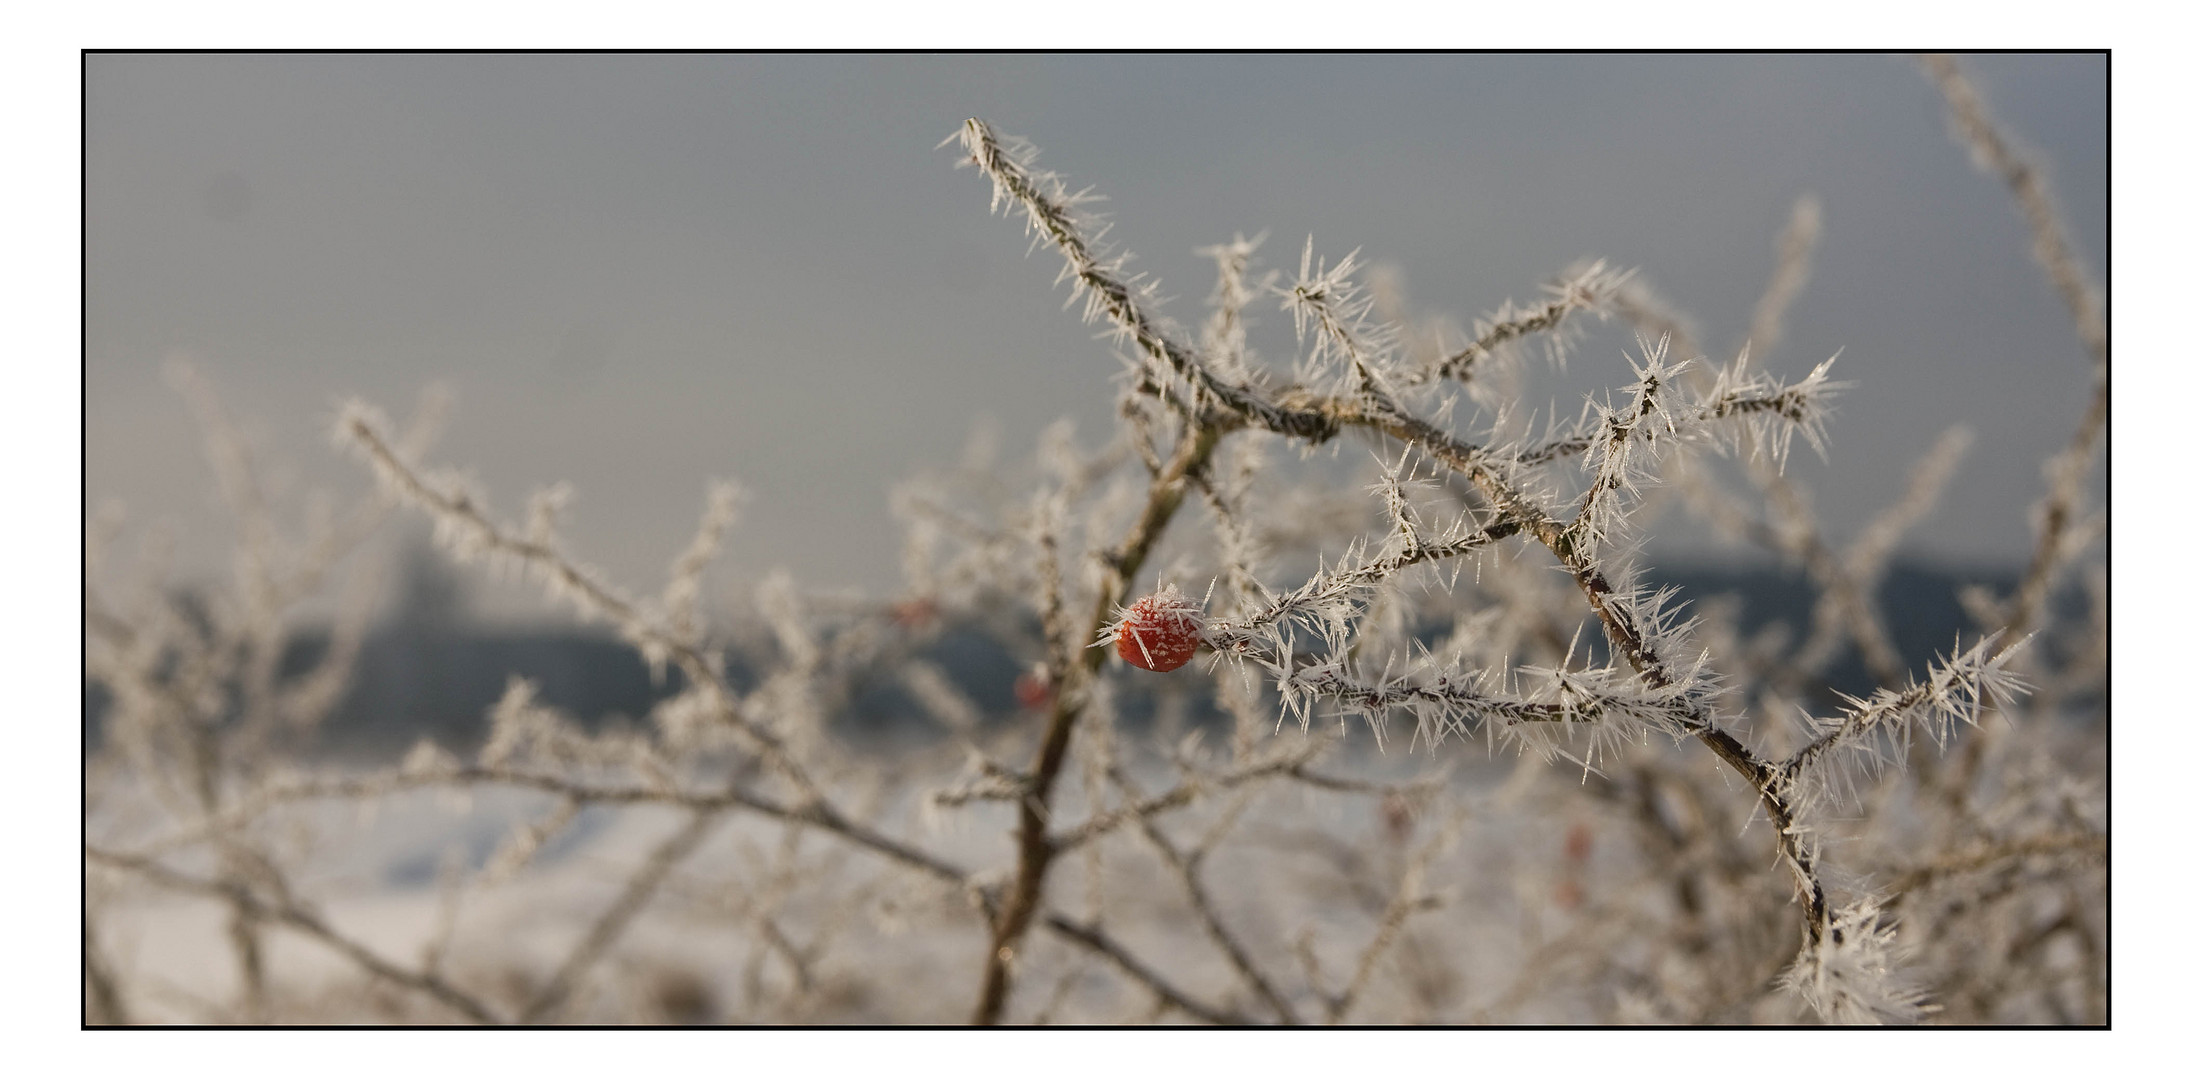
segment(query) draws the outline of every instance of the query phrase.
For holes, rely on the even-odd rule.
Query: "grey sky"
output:
[[[890,588],[898,565],[887,487],[914,469],[950,462],[977,417],[992,417],[1009,452],[1063,414],[1091,435],[1109,429],[1116,362],[1050,286],[1058,263],[988,211],[988,186],[934,146],[970,115],[1041,145],[1044,163],[1107,196],[1115,237],[1165,282],[1173,318],[1194,322],[1210,276],[1193,248],[1268,229],[1267,262],[1291,270],[1305,237],[1403,270],[1413,305],[1465,323],[1584,255],[1631,267],[1696,318],[1717,358],[1738,346],[1793,199],[1818,194],[1826,231],[1774,366],[1794,374],[1839,349],[1843,396],[1826,468],[1801,453],[1792,464],[1843,537],[1896,495],[1906,468],[1949,423],[1970,423],[1978,438],[1955,485],[1913,539],[1926,555],[2011,560],[2027,550],[2040,465],[2075,426],[2089,380],[2067,313],[2034,264],[2009,196],[1951,140],[1935,88],[1905,56],[92,56],[87,79],[86,486],[92,499],[121,498],[138,521],[172,519],[185,569],[217,572],[230,537],[184,409],[158,375],[163,357],[188,354],[300,485],[357,490],[365,475],[324,439],[334,401],[355,393],[401,415],[426,381],[450,380],[459,404],[435,460],[468,467],[511,517],[534,487],[570,481],[572,547],[622,581],[652,588],[691,530],[708,477],[736,477],[756,494],[727,552],[735,578],[783,565],[811,584]],[[2099,279],[2105,265],[2106,65],[2100,56],[1967,57],[1996,114],[2045,162],[2081,254]],[[1619,385],[1626,334],[1610,322],[1571,355],[1568,386]],[[1662,559],[1698,548],[1679,522],[1663,522]],[[1285,319],[1267,307],[1261,343],[1284,359]]]

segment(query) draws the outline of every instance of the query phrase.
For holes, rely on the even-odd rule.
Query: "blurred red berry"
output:
[[[1389,841],[1398,844],[1409,840],[1416,814],[1405,797],[1398,793],[1390,793],[1381,801],[1381,813]]]
[[[1039,710],[1048,706],[1053,699],[1053,686],[1046,672],[1039,669],[1023,673],[1015,681],[1013,691],[1016,699],[1022,707],[1032,710]]]
[[[1592,845],[1592,830],[1588,824],[1577,823],[1569,829],[1565,838],[1564,853],[1569,861],[1580,862],[1589,857]]]
[[[926,628],[935,618],[938,608],[936,601],[928,597],[918,597],[893,603],[890,609],[891,618],[900,626],[912,629]]]
[[[1151,671],[1164,672],[1180,668],[1192,659],[1202,640],[1202,610],[1200,605],[1184,596],[1176,586],[1168,585],[1159,591],[1135,600],[1117,625],[1116,648],[1119,656],[1128,663]]]
[[[1557,883],[1553,898],[1555,903],[1563,909],[1572,910],[1578,907],[1584,902],[1585,896],[1582,886],[1574,879],[1563,879]]]

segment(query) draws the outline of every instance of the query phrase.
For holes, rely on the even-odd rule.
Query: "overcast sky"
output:
[[[2090,380],[2067,313],[2029,257],[2026,231],[2001,183],[1972,169],[1931,83],[1906,56],[179,56],[91,56],[86,64],[86,493],[122,500],[135,522],[172,521],[185,570],[218,573],[232,538],[184,408],[159,375],[168,356],[194,360],[296,485],[358,491],[366,476],[324,437],[336,401],[357,394],[400,416],[429,380],[452,383],[458,404],[435,461],[469,468],[511,518],[531,490],[561,479],[577,489],[567,526],[574,550],[634,588],[653,588],[691,530],[709,477],[737,478],[755,494],[727,552],[734,578],[785,565],[810,585],[890,589],[899,563],[888,486],[913,470],[947,464],[983,417],[1014,452],[1060,415],[1091,436],[1109,429],[1116,361],[1051,286],[1058,262],[988,210],[989,187],[936,144],[972,115],[1044,148],[1043,163],[1107,196],[1115,238],[1164,281],[1175,319],[1198,320],[1210,273],[1193,248],[1266,230],[1269,263],[1291,270],[1305,237],[1401,270],[1414,307],[1468,321],[1585,255],[1634,268],[1696,319],[1718,360],[1739,346],[1793,200],[1817,194],[1825,222],[1809,289],[1796,306],[1774,366],[1794,374],[1835,352],[1847,380],[1825,467],[1800,452],[1793,467],[1843,538],[1898,492],[1907,466],[1952,422],[1978,436],[1959,479],[1913,542],[1929,558],[2014,561],[2027,551],[2040,466],[2075,427]],[[1966,57],[1965,65],[2001,120],[2044,163],[2081,255],[2099,280],[2106,265],[2107,67],[2100,56]],[[1569,377],[1584,386],[1626,382],[1626,333],[1606,323],[1571,354]],[[1703,550],[1669,521],[1659,561]],[[1267,353],[1288,343],[1284,317],[1266,309]]]

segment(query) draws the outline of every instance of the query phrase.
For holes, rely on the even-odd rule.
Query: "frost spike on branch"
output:
[[[992,211],[1005,204],[1022,214],[1030,228],[1052,243],[1066,259],[1065,275],[1085,302],[1084,318],[1093,321],[1100,316],[1110,321],[1118,337],[1131,343],[1157,370],[1184,378],[1199,400],[1188,403],[1199,411],[1207,397],[1212,405],[1245,415],[1266,428],[1319,442],[1338,432],[1332,419],[1318,412],[1272,405],[1246,388],[1218,377],[1196,351],[1170,338],[1152,321],[1147,298],[1135,283],[1118,277],[1119,260],[1107,256],[1087,235],[1075,207],[1088,197],[1068,195],[1058,175],[1045,171],[1030,171],[1016,156],[1027,157],[1024,142],[1007,147],[987,124],[971,117],[956,136],[973,164],[993,181]]]
[[[822,792],[780,738],[735,707],[736,698],[713,661],[673,634],[655,626],[634,603],[586,569],[570,561],[553,545],[553,537],[521,539],[510,535],[491,520],[477,498],[451,478],[437,482],[418,473],[386,441],[377,412],[353,402],[343,409],[335,430],[336,439],[366,459],[385,489],[425,509],[435,521],[439,535],[460,554],[501,555],[512,558],[539,577],[550,592],[574,603],[583,614],[605,618],[647,658],[663,657],[675,662],[688,679],[711,688],[719,717],[746,738],[807,801],[821,802]]]
[[[1546,287],[1555,297],[1528,309],[1518,309],[1510,302],[1475,327],[1476,338],[1464,348],[1443,358],[1436,366],[1411,376],[1412,385],[1450,379],[1467,384],[1473,381],[1479,366],[1504,344],[1537,333],[1547,333],[1557,362],[1565,355],[1561,331],[1563,321],[1576,314],[1593,313],[1605,317],[1608,303],[1617,298],[1635,272],[1631,270],[1610,270],[1603,259],[1576,273]]]

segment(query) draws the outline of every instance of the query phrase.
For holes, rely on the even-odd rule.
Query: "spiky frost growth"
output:
[[[1826,379],[1833,359],[1816,366],[1805,378],[1792,384],[1748,369],[1748,351],[1718,373],[1703,394],[1687,390],[1682,376],[1693,368],[1693,361],[1668,362],[1671,339],[1664,335],[1656,342],[1641,340],[1643,360],[1630,360],[1636,381],[1620,391],[1629,401],[1617,409],[1614,398],[1589,400],[1587,414],[1566,431],[1553,433],[1543,442],[1526,450],[1520,443],[1509,448],[1510,470],[1523,470],[1571,458],[1591,477],[1563,536],[1571,553],[1588,565],[1596,563],[1600,546],[1621,535],[1642,488],[1659,481],[1652,468],[1676,446],[1697,440],[1745,453],[1756,447],[1779,467],[1793,438],[1799,435],[1824,455],[1824,427],[1832,396],[1844,386]]]
[[[1279,722],[1293,718],[1307,730],[1311,712],[1320,704],[1329,705],[1344,725],[1348,717],[1362,718],[1383,747],[1393,715],[1407,715],[1414,746],[1435,750],[1448,736],[1467,737],[1484,731],[1498,741],[1550,759],[1565,758],[1593,771],[1620,747],[1640,743],[1652,731],[1673,735],[1683,732],[1690,703],[1683,692],[1646,687],[1613,668],[1570,669],[1523,666],[1510,678],[1497,672],[1441,663],[1422,651],[1400,671],[1391,657],[1375,675],[1341,653],[1297,660],[1291,636],[1282,634],[1280,651],[1237,643],[1226,656],[1238,666],[1261,671],[1272,681],[1280,701]]]
[[[702,575],[719,553],[724,535],[736,521],[738,510],[747,497],[743,488],[734,482],[716,481],[710,484],[701,522],[691,543],[673,562],[662,600],[671,632],[682,640],[697,644],[704,629],[699,609]]]
[[[537,684],[512,675],[502,696],[490,710],[490,731],[477,759],[487,769],[517,768],[546,774],[574,777],[614,775],[633,769],[663,790],[673,790],[672,770],[648,739],[628,733],[586,734],[573,717],[539,702]]]
[[[1806,795],[1823,794],[1834,801],[1853,788],[1849,770],[1855,765],[1877,771],[1885,765],[1902,766],[1914,736],[1926,737],[1945,750],[1956,728],[1978,726],[1982,702],[2014,700],[2029,693],[2032,685],[2010,669],[2024,643],[1995,651],[1999,635],[1989,635],[1968,649],[1930,665],[1926,678],[1901,690],[1883,689],[1864,699],[1848,698],[1850,703],[1840,714],[1818,718],[1804,717],[1805,727],[1812,740],[1782,767],[1789,776],[1810,779]]]
[[[2092,866],[2108,844],[2099,787],[2056,762],[2097,753],[2091,731],[2051,730],[2067,703],[2102,694],[2104,606],[2062,634],[2075,656],[2017,654],[2054,680],[2019,708],[2019,726],[1959,730],[1947,762],[1870,781],[1919,735],[1942,741],[2021,689],[2000,635],[1881,692],[1817,721],[1826,650],[1854,640],[1876,672],[1897,661],[1869,605],[1895,537],[1941,485],[1955,438],[1914,472],[1910,494],[1839,556],[1777,467],[1798,434],[1819,446],[1826,366],[1790,383],[1750,370],[1774,345],[1817,221],[1801,202],[1753,326],[1758,349],[1719,369],[1678,317],[1599,264],[1571,273],[1536,307],[1503,306],[1455,353],[1355,285],[1359,260],[1305,261],[1289,288],[1254,267],[1254,240],[1219,245],[1211,315],[1190,347],[1103,241],[1104,225],[1028,149],[973,122],[958,137],[1006,207],[1063,254],[1076,299],[1130,347],[1117,438],[1084,452],[1063,424],[1047,430],[1032,469],[976,437],[956,471],[901,487],[893,507],[908,524],[906,591],[880,604],[804,595],[780,575],[755,596],[755,688],[735,693],[700,620],[700,577],[732,517],[729,489],[711,490],[700,528],[659,596],[627,599],[561,551],[556,522],[571,493],[551,486],[508,528],[458,476],[424,471],[365,409],[346,412],[346,437],[395,493],[426,509],[448,544],[537,576],[688,677],[642,729],[589,734],[517,682],[495,710],[488,744],[473,764],[425,742],[401,766],[357,778],[266,766],[251,742],[266,696],[267,551],[240,559],[237,588],[202,615],[176,602],[125,619],[87,589],[87,666],[114,690],[116,750],[99,765],[144,771],[180,824],[135,846],[87,844],[86,1008],[121,1017],[123,996],[91,933],[99,890],[130,875],[227,904],[250,1009],[272,1006],[254,926],[281,922],[355,960],[370,979],[481,1022],[599,1019],[625,961],[610,950],[650,901],[721,918],[748,954],[745,1020],[834,1022],[898,998],[833,994],[833,974],[892,954],[828,948],[861,915],[988,930],[976,1021],[1037,1019],[1121,1019],[1073,1007],[1084,966],[1108,967],[1163,1013],[1218,1024],[1371,1021],[1591,1020],[1612,985],[1626,1012],[1670,1024],[1795,1019],[1752,995],[1801,936],[1786,1003],[1832,1021],[1911,1021],[1921,998],[1896,978],[1896,920],[1951,1018],[2106,1017],[2106,911]],[[550,798],[508,832],[479,883],[501,880],[586,809],[643,805],[686,822],[633,859],[623,886],[548,976],[501,1002],[448,957],[459,878],[421,963],[407,966],[345,937],[292,892],[271,834],[285,804],[431,790],[465,798],[488,786]],[[1680,468],[1705,443],[1738,453],[1767,504],[1706,503],[1733,531],[1803,563],[1823,588],[1812,639],[1737,632],[1730,603],[1689,606],[1641,583],[1639,542],[1625,522],[1657,474],[1700,485]],[[1536,339],[1559,361],[1582,314],[1619,314],[1646,329],[1634,378],[1562,424],[1523,410],[1491,366]],[[1199,678],[1123,676],[1100,645],[1129,645],[1132,596],[1153,569],[1159,582],[1216,578],[1198,626],[1176,585],[1145,598],[1211,656],[1231,737],[1182,730]],[[824,731],[878,672],[944,725],[950,740],[862,755]],[[1414,749],[1464,735],[1527,755],[1497,786],[1461,790],[1456,755],[1434,768],[1347,752],[1355,720],[1386,746],[1408,724]],[[1500,911],[1533,911],[1552,932],[1458,1013],[1442,967],[1472,930],[1513,941]],[[1207,1000],[1186,949],[1144,956],[1134,946],[1151,861],[1115,857],[1140,841],[1188,903],[1165,909],[1168,930],[1201,935],[1231,986]],[[997,714],[1001,686],[914,659],[946,627],[986,629],[1041,686]],[[1262,463],[1279,443],[1341,451],[1344,431],[1375,442],[1369,489],[1272,482]],[[2077,520],[2078,454],[2052,476],[2034,588],[2105,519]],[[1249,311],[1276,294],[1297,323],[1297,385],[1281,386],[1250,351]],[[1112,725],[1116,694],[1148,686],[1158,694],[1157,734]],[[1635,857],[1586,873],[1591,835],[1603,829]],[[1353,951],[1310,932],[1350,913],[1368,917]],[[1586,784],[1533,785],[1539,759],[1580,763]],[[732,818],[729,863],[682,868]],[[1471,920],[1413,920],[1432,905],[1482,893]],[[917,810],[939,828],[914,841],[893,829],[895,812]],[[2051,615],[2021,599],[1989,614],[2014,626]],[[254,513],[245,471],[222,474],[241,512]],[[106,558],[105,525],[87,522],[87,565]],[[221,872],[207,880],[170,866],[210,853]],[[1058,864],[1080,873],[1081,896],[1045,882]],[[1274,932],[1300,919],[1291,964]],[[1464,392],[1484,411],[1457,427]],[[921,994],[915,1020],[947,1019]],[[1884,880],[1878,903],[1851,883]]]
[[[1259,579],[1270,552],[1269,536],[1254,511],[1261,509],[1250,502],[1250,485],[1263,464],[1265,441],[1254,437],[1238,441],[1237,448],[1206,474],[1198,486],[1213,517],[1217,554],[1222,571],[1223,597],[1215,611],[1240,610],[1264,592]]]
[[[1336,646],[1349,641],[1373,596],[1411,566],[1447,564],[1459,575],[1464,558],[1519,532],[1520,524],[1504,518],[1482,528],[1461,516],[1435,528],[1426,524],[1408,496],[1408,488],[1420,480],[1409,455],[1404,454],[1385,470],[1373,489],[1379,494],[1389,528],[1374,556],[1365,538],[1355,538],[1333,566],[1323,564],[1301,586],[1279,593],[1258,585],[1264,603],[1252,605],[1235,617],[1214,623],[1205,629],[1206,638],[1221,655],[1242,643],[1295,629],[1305,630]]]
[[[1666,438],[1671,440],[1680,434],[1679,422],[1668,401],[1676,392],[1671,381],[1688,366],[1688,362],[1667,363],[1668,343],[1664,337],[1656,347],[1646,349],[1644,363],[1631,362],[1638,381],[1625,389],[1631,402],[1618,412],[1609,403],[1592,402],[1598,431],[1579,459],[1580,467],[1593,473],[1593,481],[1583,495],[1567,533],[1574,550],[1588,560],[1593,558],[1600,544],[1620,530],[1641,485],[1658,480],[1646,468]]]
[[[640,618],[634,603],[602,582],[592,572],[569,561],[557,548],[555,518],[571,495],[567,485],[556,485],[539,492],[529,501],[526,527],[519,533],[508,532],[493,521],[474,486],[454,472],[423,473],[406,464],[387,437],[385,420],[370,407],[352,401],[342,408],[333,432],[335,441],[367,461],[384,491],[429,513],[434,523],[436,541],[461,561],[504,561],[534,575],[551,595],[573,605],[584,618],[605,617],[635,644],[647,646],[656,635]]]
[[[1824,459],[1826,452],[1825,425],[1831,416],[1831,399],[1848,384],[1829,380],[1828,375],[1837,358],[1833,356],[1812,368],[1803,379],[1790,383],[1768,373],[1749,371],[1749,349],[1741,350],[1735,362],[1721,373],[1694,413],[1698,421],[1737,420],[1733,428],[1723,427],[1716,430],[1742,432],[1749,441],[1736,444],[1739,452],[1751,446],[1764,447],[1768,460],[1784,466],[1793,439],[1800,436]]]
[[[493,886],[507,882],[526,869],[547,843],[570,828],[584,807],[578,799],[566,797],[558,800],[548,814],[530,821],[504,838],[484,864],[479,879],[480,885]]]
[[[1878,903],[1870,897],[1839,910],[1821,937],[1807,945],[1791,968],[1780,977],[1779,986],[1796,993],[1829,1023],[1845,1025],[1911,1024],[1929,1013],[1924,994],[1908,984],[1897,974],[1908,951],[1896,943],[1896,931],[1885,919]]]
[[[1949,55],[1932,54],[1922,61],[1944,94],[1956,132],[1967,145],[1974,167],[2000,175],[2011,188],[2032,236],[2032,252],[2070,308],[2077,331],[2098,368],[2107,367],[2108,325],[2104,300],[2075,253],[2040,168],[1996,125],[1983,99]]]
[[[1476,321],[1473,340],[1457,351],[1444,355],[1436,365],[1413,375],[1410,381],[1420,383],[1449,379],[1468,385],[1475,382],[1485,362],[1507,344],[1534,335],[1541,335],[1557,364],[1565,362],[1567,340],[1561,332],[1565,321],[1579,314],[1594,314],[1604,318],[1611,302],[1617,298],[1635,271],[1610,268],[1600,259],[1547,285],[1544,290],[1553,296],[1539,304],[1520,309],[1510,300],[1489,316]]]
[[[1196,351],[1174,339],[1155,322],[1153,304],[1141,279],[1122,276],[1123,257],[1112,254],[1102,243],[1103,225],[1080,208],[1091,200],[1087,192],[1069,193],[1058,174],[1028,167],[1032,147],[1018,140],[1003,140],[980,119],[969,119],[956,136],[973,165],[993,181],[992,210],[1004,205],[1024,217],[1030,231],[1047,240],[1066,258],[1060,279],[1072,282],[1072,297],[1083,300],[1085,321],[1107,320],[1117,340],[1132,346],[1161,382],[1177,377],[1187,385],[1186,405],[1193,413],[1216,407],[1248,415],[1263,427],[1322,440],[1334,432],[1330,420],[1312,412],[1275,406],[1248,389],[1218,377]]]
[[[1251,240],[1236,236],[1230,243],[1197,249],[1196,253],[1215,260],[1219,272],[1211,299],[1211,313],[1204,324],[1201,342],[1215,373],[1237,382],[1248,383],[1255,378],[1255,362],[1248,342],[1246,310],[1256,296],[1272,291],[1277,272],[1252,277],[1253,256],[1265,239],[1264,233]]]
[[[1398,330],[1373,316],[1373,295],[1354,280],[1360,252],[1352,251],[1332,266],[1314,255],[1314,241],[1306,241],[1295,281],[1284,296],[1284,307],[1293,318],[1298,342],[1308,338],[1313,345],[1296,367],[1297,382],[1336,396],[1359,394],[1374,406],[1392,407],[1393,383],[1399,375],[1393,354],[1399,340]]]
[[[563,499],[555,487],[534,499],[523,538],[498,525],[470,487],[453,474],[426,474],[414,468],[390,442],[378,412],[357,402],[342,408],[333,433],[336,441],[368,461],[384,491],[424,510],[435,522],[437,539],[461,558],[506,560],[535,578],[551,597],[572,603],[582,617],[604,619],[653,667],[674,662],[688,680],[711,688],[701,700],[717,708],[716,719],[734,729],[802,799],[812,803],[820,798],[820,790],[779,731],[752,718],[723,681],[720,658],[703,651],[696,642],[660,622],[665,601],[637,602],[564,553],[554,529],[554,512]],[[725,490],[705,522],[695,550],[712,549],[710,521],[728,511],[732,493]],[[796,722],[811,716],[813,711],[791,708],[788,713],[794,735],[808,738],[816,728]],[[805,700],[781,679],[763,688],[794,706]]]

